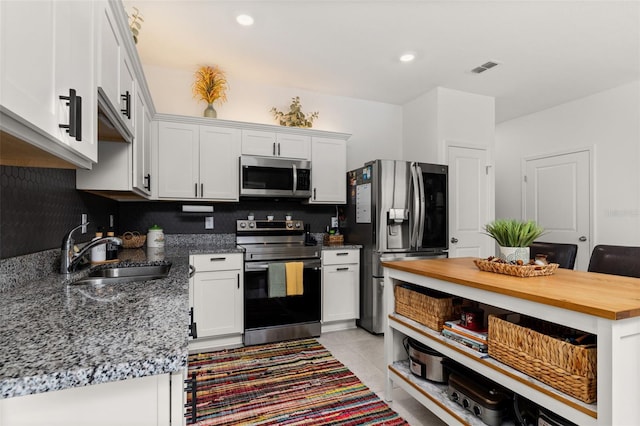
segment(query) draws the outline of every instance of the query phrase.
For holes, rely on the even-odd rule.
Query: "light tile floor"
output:
[[[360,328],[349,330],[323,333],[318,341],[357,376],[361,381],[382,399],[384,400],[384,391],[386,379],[386,369],[384,361],[384,339],[382,335],[376,336]],[[438,426],[446,424],[443,422],[403,390],[396,387],[393,392],[393,401],[387,403],[412,426]]]

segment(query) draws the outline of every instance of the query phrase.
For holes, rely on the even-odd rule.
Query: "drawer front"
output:
[[[243,270],[243,255],[240,253],[218,253],[216,254],[210,254],[192,255],[190,264],[194,266],[196,272],[231,270]]]
[[[359,263],[359,250],[349,249],[344,250],[322,250],[322,261],[323,265],[344,264],[352,264]]]

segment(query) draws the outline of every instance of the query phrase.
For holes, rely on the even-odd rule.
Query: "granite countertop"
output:
[[[173,263],[167,278],[148,281],[95,286],[85,285],[69,285],[69,282],[87,275],[88,269],[66,278],[55,271],[59,261],[54,258],[59,250],[38,253],[13,261],[3,261],[0,270],[7,273],[0,299],[2,322],[0,329],[0,399],[178,371],[187,365],[189,309],[188,292],[188,256],[192,254],[221,253],[240,253],[244,251],[230,239],[195,239],[189,237],[171,240],[172,245],[159,250],[144,249],[120,250],[119,257],[124,263],[145,264],[167,261]],[[360,245],[346,245],[319,246],[323,250],[358,249]],[[42,277],[33,275],[32,269],[51,270]]]
[[[232,244],[216,244],[207,243],[181,247],[166,247],[161,257],[172,264],[168,277],[157,280],[96,286],[67,284],[85,275],[88,271],[77,273],[70,279],[53,272],[43,278],[27,280],[2,292],[0,299],[2,322],[0,329],[0,399],[178,371],[187,365],[189,309],[188,292],[188,254],[243,251]],[[122,261],[139,264],[152,264],[161,260],[157,251],[148,255],[143,249],[121,251],[119,257]]]

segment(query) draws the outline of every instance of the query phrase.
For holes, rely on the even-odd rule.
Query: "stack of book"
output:
[[[453,340],[477,351],[482,353],[486,353],[488,349],[487,340],[487,329],[478,331],[469,329],[461,325],[459,320],[453,320],[451,321],[446,321],[443,326],[442,335],[447,338]]]

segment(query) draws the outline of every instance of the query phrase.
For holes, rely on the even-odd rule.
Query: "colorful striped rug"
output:
[[[187,391],[187,424],[210,425],[248,424],[255,425],[404,425],[408,424],[371,391],[351,372],[314,339],[292,341],[191,355],[189,359],[189,377],[196,374],[196,419],[192,418],[192,395]]]

